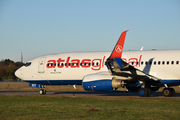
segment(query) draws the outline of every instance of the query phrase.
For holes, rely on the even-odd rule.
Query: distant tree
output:
[[[4,64],[5,62],[5,65],[13,64],[15,62],[9,59],[5,59]]]
[[[24,65],[24,63],[20,62],[16,62],[16,63],[13,61],[9,59],[4,59],[6,60],[1,60],[0,63],[0,78],[5,79],[17,79],[15,75],[14,74],[17,69]]]
[[[4,68],[0,68],[0,78],[5,79],[7,78],[7,70]]]
[[[25,64],[21,62],[17,62],[15,63],[16,67],[18,67],[19,68]]]

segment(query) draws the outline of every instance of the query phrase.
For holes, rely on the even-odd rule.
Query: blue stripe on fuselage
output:
[[[82,80],[27,80],[25,81],[31,83],[35,84],[48,85],[82,85]],[[157,86],[166,84],[170,86],[175,86],[180,85],[180,80],[161,80],[161,82],[150,82],[149,81],[150,85],[154,85]],[[97,81],[96,82],[100,81],[99,82],[103,80],[96,80],[93,82]],[[133,84],[135,85],[139,83],[137,82],[135,83]]]
[[[46,85],[82,85],[82,80],[26,80],[26,82],[37,84]]]

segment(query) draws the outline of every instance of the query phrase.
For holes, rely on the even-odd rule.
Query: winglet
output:
[[[117,43],[116,44],[116,45],[113,50],[109,58],[108,59],[112,60],[114,58],[121,58],[122,53],[125,39],[126,35],[126,34],[128,30],[127,30],[123,32],[122,33]]]

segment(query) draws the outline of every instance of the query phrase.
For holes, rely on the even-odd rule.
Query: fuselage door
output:
[[[40,59],[38,67],[38,73],[45,73],[45,63],[46,57],[44,57],[40,58]]]

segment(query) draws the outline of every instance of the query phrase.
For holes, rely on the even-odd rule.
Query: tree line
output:
[[[0,63],[0,80],[17,80],[18,78],[14,75],[16,74],[14,74],[17,69],[24,65],[24,63],[20,62],[15,62],[9,59],[4,59],[6,60],[1,60]]]

